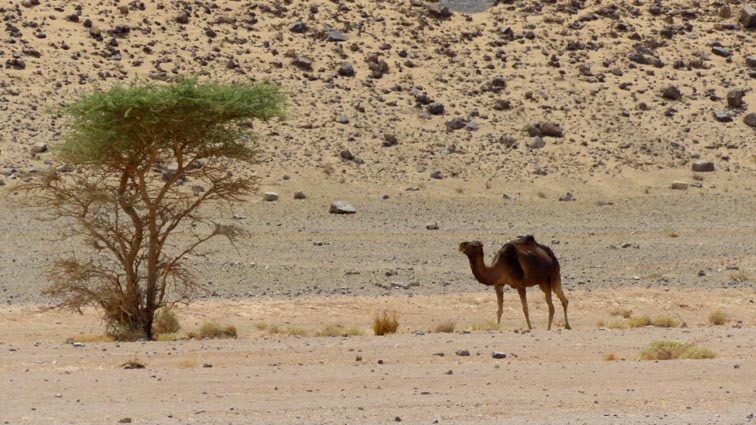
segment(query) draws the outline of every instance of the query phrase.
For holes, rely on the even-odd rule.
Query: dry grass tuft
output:
[[[605,361],[617,361],[618,359],[618,358],[615,354],[611,353],[608,354],[604,356],[604,358]]]
[[[188,359],[187,360],[183,360],[178,363],[176,367],[184,369],[193,368],[197,366],[197,364],[196,360],[192,360]]]
[[[285,333],[290,336],[296,336],[301,337],[308,336],[310,335],[310,331],[305,328],[301,327],[291,326],[286,329]]]
[[[455,329],[456,325],[454,321],[448,320],[447,320],[436,325],[433,331],[435,333],[453,333]]]
[[[396,311],[392,311],[384,310],[381,314],[377,314],[374,318],[373,323],[373,328],[375,335],[380,336],[388,334],[392,334],[396,332],[398,328],[399,324],[398,319],[398,314]]]
[[[639,316],[628,318],[627,323],[628,327],[633,328],[643,327],[648,326],[652,324],[650,317],[646,315]]]
[[[735,273],[730,276],[731,281],[738,283],[746,283],[752,281],[751,276],[747,273],[743,271],[738,271],[740,272]]]
[[[190,338],[201,339],[214,339],[237,338],[237,329],[231,325],[224,327],[215,322],[206,322],[201,327],[198,332],[190,332],[186,335]]]
[[[496,321],[492,320],[488,320],[486,321],[473,323],[470,328],[471,331],[493,331],[500,330],[500,325]]]
[[[717,356],[712,350],[689,343],[685,343],[674,341],[653,341],[640,355],[641,360],[663,360],[686,359],[712,359]]]
[[[723,325],[728,321],[728,317],[726,313],[721,310],[717,310],[713,312],[708,316],[708,322],[712,325],[719,326]]]
[[[322,337],[352,336],[361,336],[365,334],[364,329],[355,326],[347,328],[340,324],[331,324],[333,325],[328,325],[321,330],[315,333],[315,336]]]
[[[661,316],[654,317],[652,321],[652,325],[656,327],[671,328],[675,328],[680,326],[681,322],[670,316],[663,315]]]
[[[176,314],[171,310],[161,310],[155,317],[152,328],[153,328],[153,333],[157,335],[166,334],[174,334],[180,330],[180,325]]]
[[[268,327],[267,323],[263,322],[259,322],[255,324],[255,328],[260,331],[265,331]]]

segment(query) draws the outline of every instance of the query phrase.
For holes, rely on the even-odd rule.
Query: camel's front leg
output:
[[[523,287],[522,288],[518,288],[518,291],[522,305],[522,307],[526,320],[528,327],[529,330],[533,329],[532,328],[529,316],[527,301],[526,296],[526,289],[527,288]]]
[[[497,296],[498,307],[497,312],[497,324],[500,325],[500,322],[503,311],[503,287],[501,286],[495,286],[495,288]]]

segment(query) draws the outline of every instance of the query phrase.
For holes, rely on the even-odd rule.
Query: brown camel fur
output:
[[[550,248],[535,241],[534,237],[529,235],[509,242],[502,247],[494,258],[490,267],[485,264],[482,242],[477,241],[460,243],[459,250],[468,257],[474,277],[481,283],[495,288],[498,302],[497,319],[500,324],[503,307],[503,286],[507,285],[518,290],[528,329],[532,329],[529,317],[525,288],[538,285],[544,293],[549,309],[548,327],[550,331],[555,311],[552,300],[552,292],[556,294],[562,304],[564,311],[565,329],[571,329],[567,316],[568,301],[563,292],[561,286],[560,266],[553,252]]]

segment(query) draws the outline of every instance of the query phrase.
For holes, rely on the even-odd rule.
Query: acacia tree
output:
[[[237,226],[214,223],[200,208],[206,205],[233,205],[258,189],[256,179],[248,175],[239,164],[256,164],[259,154],[250,119],[266,120],[284,115],[285,97],[279,86],[265,83],[221,84],[185,79],[166,84],[139,83],[88,94],[61,110],[71,118],[70,130],[57,150],[58,159],[75,167],[74,173],[52,172],[43,179],[19,187],[27,202],[71,223],[68,234],[84,242],[78,251],[56,260],[48,273],[51,285],[43,291],[57,300],[55,307],[77,310],[87,306],[97,306],[103,310],[108,333],[118,339],[153,338],[152,324],[157,310],[191,298],[201,288],[185,264],[187,257],[202,254],[195,249],[211,238],[222,236],[232,242],[244,233]]]

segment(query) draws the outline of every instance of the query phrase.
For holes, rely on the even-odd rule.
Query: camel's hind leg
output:
[[[497,324],[501,325],[500,324],[501,317],[503,312],[503,287],[501,286],[496,286],[495,289],[496,291],[498,307],[497,312]]]
[[[552,288],[551,288],[560,300],[563,307],[564,312],[565,328],[567,329],[571,329],[568,319],[567,314],[567,310],[569,302],[563,292],[561,286],[561,278],[559,274],[552,278]]]
[[[532,329],[531,322],[530,323],[528,308],[526,296],[526,289],[527,288],[523,287],[522,288],[518,288],[518,291],[522,305],[522,307],[526,320],[528,327],[529,330]]]
[[[544,293],[546,301],[548,305],[549,313],[548,326],[548,330],[550,330],[552,325],[553,319],[555,312],[555,310],[552,299],[552,292],[550,287],[547,283],[543,283],[539,285],[541,289]]]

